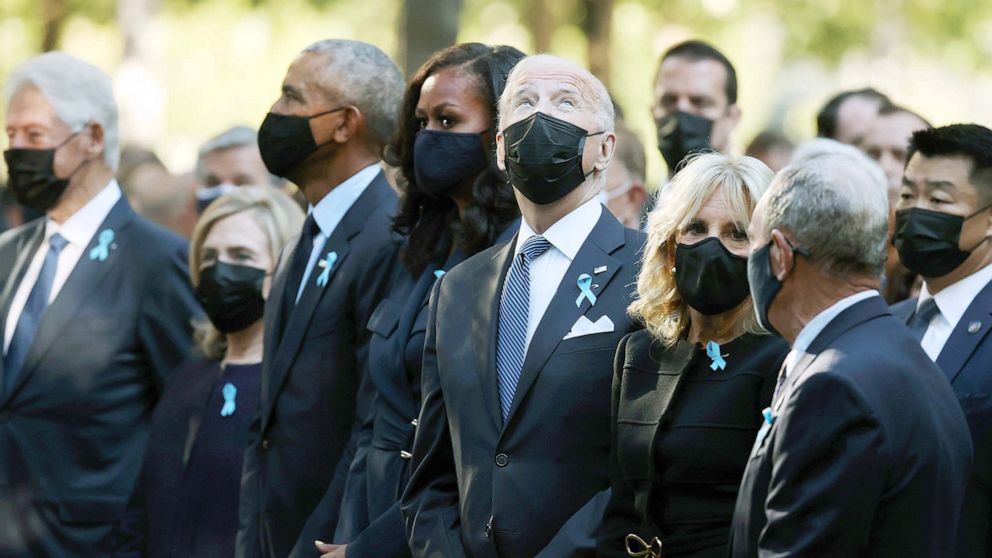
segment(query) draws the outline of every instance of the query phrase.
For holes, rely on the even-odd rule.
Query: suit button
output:
[[[268,451],[271,447],[272,443],[269,438],[264,438],[261,443],[261,447],[263,451]]]
[[[509,457],[505,453],[501,453],[496,455],[495,462],[498,467],[505,467],[509,462]]]

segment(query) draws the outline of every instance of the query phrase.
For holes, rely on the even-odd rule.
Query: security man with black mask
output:
[[[604,85],[587,71],[554,56],[540,55],[523,59],[512,71],[500,101],[497,161],[514,186],[523,221],[513,239],[471,257],[439,278],[432,291],[422,372],[422,405],[413,450],[411,478],[401,503],[413,555],[452,558],[462,556],[582,556],[594,553],[595,539],[609,495],[610,395],[613,356],[619,340],[637,327],[627,315],[644,235],[623,227],[598,201],[615,147],[614,112]]]
[[[380,152],[395,128],[397,111],[404,84],[398,68],[380,49],[362,42],[325,39],[306,48],[290,66],[282,85],[282,93],[260,127],[258,140],[261,155],[269,171],[298,185],[311,206],[299,238],[288,243],[275,272],[265,314],[264,351],[259,415],[252,427],[244,462],[237,555],[244,558],[313,555],[314,540],[334,533],[351,454],[345,450],[363,401],[358,389],[365,375],[369,317],[385,290],[398,245],[389,229],[397,201],[379,166]]]
[[[992,554],[992,376],[992,291],[992,164],[992,130],[976,124],[959,124],[918,131],[913,134],[897,206],[894,242],[904,265],[925,279],[919,298],[898,303],[892,313],[905,320],[927,354],[947,376],[967,419],[974,447],[974,465],[958,526],[956,552],[946,555],[960,557],[985,557]]]
[[[657,131],[658,147],[669,169],[670,178],[687,155],[707,149],[727,154],[731,146],[731,135],[741,119],[741,111],[737,103],[737,76],[733,65],[719,50],[702,41],[691,40],[673,46],[663,55],[656,75],[652,113]]]

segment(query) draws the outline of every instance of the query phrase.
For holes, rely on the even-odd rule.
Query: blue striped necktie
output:
[[[510,266],[501,296],[499,309],[496,363],[501,410],[503,419],[507,418],[521,372],[525,355],[526,335],[528,330],[530,282],[530,263],[549,249],[552,245],[543,236],[534,236],[526,240]]]
[[[37,279],[31,290],[27,300],[19,317],[10,344],[4,357],[4,394],[12,388],[26,357],[40,324],[42,316],[48,305],[57,267],[59,254],[69,241],[57,233],[49,239],[49,249],[46,255]]]

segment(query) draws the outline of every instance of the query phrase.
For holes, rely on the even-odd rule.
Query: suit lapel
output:
[[[937,358],[936,363],[944,372],[952,383],[959,374],[976,348],[987,335],[992,327],[992,281],[982,289],[969,306],[958,322]]]
[[[486,406],[495,426],[499,429],[502,421],[500,411],[496,367],[496,346],[498,327],[498,312],[501,289],[511,262],[516,242],[516,235],[478,269],[479,280],[473,282],[473,298],[472,302],[475,306],[471,331],[482,333],[482,339],[476,339],[480,344],[479,350],[475,351],[476,359],[476,370],[480,377],[486,398]]]
[[[270,365],[279,346],[282,336],[286,319],[284,310],[285,306],[284,302],[289,263],[293,260],[292,256],[301,238],[298,236],[288,242],[282,253],[269,291],[270,295],[265,305],[265,309],[263,359],[266,365]],[[262,380],[260,388],[261,400],[265,406],[271,400],[270,383]],[[270,378],[269,374],[263,373],[263,378]]]
[[[4,289],[0,295],[0,343],[5,338],[6,323],[13,297],[44,237],[46,220],[42,218],[37,220],[31,231],[23,234],[16,244],[16,256],[10,270],[10,274],[5,283]],[[0,385],[3,385],[4,373],[3,358],[0,358]],[[0,344],[0,356],[3,354],[3,346]]]
[[[507,417],[508,424],[545,364],[577,319],[593,307],[586,298],[577,307],[576,302],[581,292],[577,284],[577,277],[584,272],[594,277],[592,292],[600,297],[623,263],[609,255],[624,244],[623,227],[604,209],[599,220],[573,259],[548,307],[539,323],[526,353],[521,373]],[[594,275],[594,269],[606,266],[606,271]],[[495,370],[495,359],[491,369]]]
[[[4,404],[25,383],[49,348],[83,303],[87,301],[105,275],[120,264],[120,253],[128,250],[130,243],[126,231],[135,216],[126,199],[122,197],[111,210],[82,254],[59,293],[42,315],[38,330],[26,356],[20,373],[13,386],[5,395]],[[115,240],[108,251],[106,260],[91,259],[90,251],[98,245],[100,232],[109,229],[115,231]]]

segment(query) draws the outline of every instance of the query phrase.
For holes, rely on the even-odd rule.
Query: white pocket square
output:
[[[614,324],[608,316],[604,315],[593,322],[583,315],[578,318],[567,335],[562,339],[564,340],[587,335],[599,333],[614,332]]]

